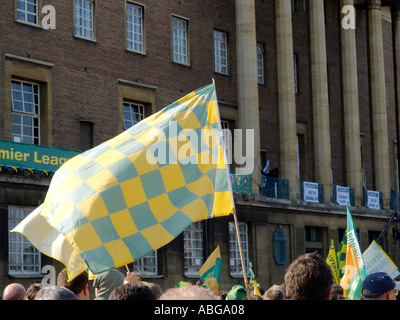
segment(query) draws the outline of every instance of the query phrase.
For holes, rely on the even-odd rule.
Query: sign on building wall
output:
[[[345,205],[350,204],[350,190],[348,187],[336,186],[336,202],[340,205]]]
[[[375,191],[372,191],[368,190],[367,194],[368,198],[368,202],[367,203],[368,207],[374,209],[380,209],[380,205],[379,192]]]
[[[79,151],[56,148],[44,146],[12,142],[8,141],[0,140],[0,166],[6,166],[22,168],[27,168],[39,170],[53,171],[54,172],[67,161],[80,153]]]
[[[304,180],[303,184],[304,190],[304,201],[312,202],[317,203],[319,202],[318,191],[318,183],[306,182]]]

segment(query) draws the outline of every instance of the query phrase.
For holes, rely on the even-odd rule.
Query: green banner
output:
[[[232,188],[232,192],[237,193],[247,193],[247,194],[251,193],[251,175],[240,174],[236,174],[231,172],[230,175],[231,182]]]
[[[82,152],[77,151],[30,144],[18,143],[8,141],[0,140],[0,166],[5,166],[21,168],[27,168],[39,170],[53,171],[54,172],[58,170],[65,162]]]

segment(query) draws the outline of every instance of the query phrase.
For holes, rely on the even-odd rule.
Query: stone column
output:
[[[261,178],[260,147],[259,105],[258,94],[257,67],[257,49],[256,34],[255,11],[255,5],[254,0],[235,0],[236,18],[236,34],[237,56],[237,71],[238,93],[239,117],[239,129],[243,129],[243,139],[245,143],[245,130],[250,129],[254,130],[254,155],[247,155],[247,161],[254,161],[254,169],[252,175],[252,193],[260,194]]]
[[[362,182],[360,138],[360,127],[359,110],[358,87],[356,47],[355,29],[345,29],[341,27],[341,52],[342,74],[343,113],[343,121],[345,140],[345,169],[347,186],[354,188],[356,205],[361,205],[362,197]],[[354,6],[354,0],[341,0],[340,5],[341,8],[347,5]]]
[[[275,3],[277,59],[277,78],[278,98],[279,120],[279,133],[280,155],[279,176],[289,180],[290,198],[298,198],[298,178],[297,147],[296,116],[295,96],[294,87],[293,47],[291,7],[291,0],[276,0]]]
[[[369,59],[370,81],[371,113],[372,126],[373,130],[372,135],[373,140],[374,184],[375,190],[383,192],[384,202],[385,207],[389,207],[390,195],[390,179],[389,152],[387,112],[385,79],[383,41],[382,29],[381,0],[368,0],[368,37]]]
[[[311,59],[310,63],[311,71],[312,99],[313,121],[314,153],[315,177],[315,181],[324,185],[324,195],[325,201],[330,201],[332,193],[331,164],[331,148],[330,135],[329,112],[328,89],[327,71],[326,48],[324,10],[324,0],[309,0],[310,48]]]

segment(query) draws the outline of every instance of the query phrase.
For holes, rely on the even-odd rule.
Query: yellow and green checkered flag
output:
[[[69,160],[54,175],[44,202],[41,214],[49,224],[60,232],[80,255],[94,274],[129,263],[169,243],[191,224],[196,221],[230,214],[234,208],[232,194],[227,172],[221,137],[221,129],[214,83],[194,91],[160,111],[145,119],[114,138]]]

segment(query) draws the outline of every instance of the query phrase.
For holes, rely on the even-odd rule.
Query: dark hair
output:
[[[39,292],[42,287],[41,282],[32,282],[29,287],[26,291],[26,296],[27,300],[34,300],[37,293],[38,292]]]
[[[288,268],[285,275],[286,297],[289,300],[324,300],[329,299],[331,287],[334,283],[333,276],[330,266],[326,262],[317,252],[309,253],[302,255],[292,262]]]
[[[150,288],[140,282],[129,282],[114,289],[109,296],[109,300],[155,300],[154,294]]]
[[[85,271],[80,274],[70,282],[68,280],[68,276],[67,271],[65,268],[58,274],[57,281],[57,286],[61,286],[66,288],[70,290],[75,294],[79,294],[83,289],[83,288],[88,282],[88,275],[86,271]]]

